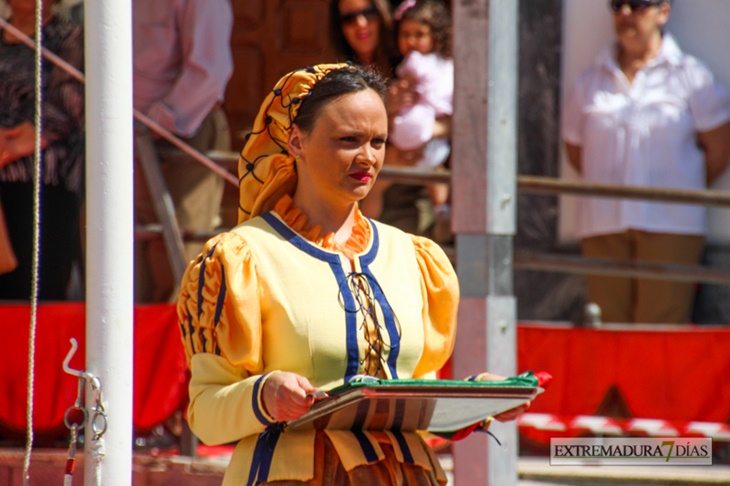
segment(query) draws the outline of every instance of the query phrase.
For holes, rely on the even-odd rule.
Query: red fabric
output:
[[[134,398],[133,423],[138,430],[147,430],[161,423],[182,406],[187,395],[187,377],[185,358],[180,339],[174,305],[138,306],[134,312]],[[63,372],[62,363],[71,347],[70,338],[77,338],[79,348],[68,366],[80,370],[85,369],[85,305],[77,303],[41,304],[38,309],[35,355],[34,412],[33,416],[34,430],[38,436],[51,436],[66,430],[63,421],[64,412],[76,401],[78,379]],[[26,305],[1,305],[0,310],[0,328],[2,332],[0,343],[0,354],[3,358],[4,371],[0,376],[0,425],[6,434],[20,436],[25,433],[26,421],[28,342],[30,322],[30,308]],[[108,413],[113,413],[113,409],[108,407]]]
[[[518,369],[548,369],[554,377],[550,390],[537,398],[529,411],[533,413],[551,413],[570,416],[595,414],[610,388],[615,387],[623,397],[632,417],[725,422],[730,418],[730,387],[727,383],[730,376],[730,329],[694,327],[690,329],[650,331],[576,329],[525,325],[519,325]]]
[[[606,415],[606,410],[598,410],[612,389],[622,398],[629,417],[685,422],[694,421],[727,423],[730,419],[730,327],[714,328],[692,327],[675,330],[664,329],[653,331],[637,330],[579,329],[563,327],[521,324],[518,328],[518,370],[547,369],[554,377],[549,391],[539,396],[531,405],[530,413],[543,413],[569,417],[581,415]],[[574,431],[554,432],[522,430],[523,435],[540,443],[549,441],[549,436],[574,435]]]
[[[538,384],[541,388],[546,389],[550,386],[553,378],[551,374],[545,371],[540,371],[533,373],[538,380]]]
[[[531,404],[530,413],[549,413],[567,417],[596,414],[610,390],[615,388],[624,400],[631,417],[656,418],[672,421],[699,421],[727,423],[730,418],[730,351],[730,328],[691,328],[650,331],[577,329],[565,327],[520,324],[518,328],[518,370],[548,370],[554,378],[548,390]],[[134,426],[139,430],[147,430],[159,424],[184,405],[187,394],[187,374],[174,305],[137,306],[134,313]],[[80,347],[70,364],[74,369],[85,369],[85,309],[83,304],[40,304],[36,341],[34,427],[37,434],[53,434],[66,431],[62,415],[76,400],[77,379],[63,372],[62,363],[70,348],[69,338],[76,337]],[[20,437],[25,433],[27,357],[28,351],[29,305],[0,305],[0,354],[3,358],[3,371],[0,375],[0,428]],[[442,377],[449,378],[447,369]]]

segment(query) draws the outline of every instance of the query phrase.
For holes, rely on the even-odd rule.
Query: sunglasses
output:
[[[362,16],[368,21],[373,21],[378,19],[379,13],[376,7],[373,6],[357,11],[343,13],[342,12],[340,16],[342,24],[349,25],[356,23],[359,17]]]
[[[624,5],[628,5],[632,13],[636,12],[640,12],[650,7],[660,5],[665,0],[610,0],[609,4],[611,9],[615,12],[621,11]]]

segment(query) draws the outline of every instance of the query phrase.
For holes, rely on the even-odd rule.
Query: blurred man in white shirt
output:
[[[233,70],[230,42],[233,18],[230,0],[133,0],[134,65],[134,107],[199,151],[231,150],[230,133],[226,117],[221,107],[227,83]],[[182,231],[208,231],[217,227],[224,182],[222,178],[195,161],[181,163],[162,160],[162,171],[175,206],[177,221]],[[172,297],[176,286],[161,238],[137,245],[136,300],[140,302],[166,301]],[[140,164],[135,165],[135,217],[138,224],[158,223]],[[200,244],[191,242],[185,245],[188,258],[192,258],[200,251]],[[168,146],[167,142],[157,141],[159,147]]]
[[[672,9],[669,0],[611,0],[617,43],[602,52],[595,64],[581,73],[564,107],[563,134],[568,159],[584,180],[591,182],[703,190],[724,171],[730,157],[730,98],[725,88],[715,81],[712,73],[700,60],[682,52],[672,36],[663,30]],[[620,198],[586,198],[581,205],[577,230],[584,256],[632,261],[636,260],[694,265],[701,262],[706,228],[706,209],[700,205],[665,203]],[[588,275],[588,298],[601,307],[604,322],[686,323],[690,320],[696,284],[655,279],[607,277]]]

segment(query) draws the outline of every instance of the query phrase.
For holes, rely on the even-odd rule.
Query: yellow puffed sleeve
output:
[[[188,361],[197,353],[213,353],[225,358],[234,366],[242,366],[251,374],[261,373],[261,323],[259,287],[254,264],[249,248],[241,237],[233,233],[224,233],[212,239],[206,243],[200,256],[189,265],[184,275],[178,300],[178,316],[180,320],[182,337]]]
[[[262,375],[260,298],[255,265],[245,241],[234,233],[224,233],[207,242],[200,256],[190,263],[183,277],[177,306],[181,335],[191,371],[191,379],[189,387],[190,400],[188,419],[192,430],[206,444],[215,444],[231,442],[252,434],[261,433],[273,420],[265,411],[261,403],[261,391],[266,375]]]
[[[420,360],[413,373],[414,377],[421,377],[440,369],[447,361],[453,350],[456,331],[456,327],[459,298],[459,286],[455,270],[441,247],[430,239],[412,235],[417,261],[421,275],[421,290],[425,304],[423,311],[424,335],[424,348]]]

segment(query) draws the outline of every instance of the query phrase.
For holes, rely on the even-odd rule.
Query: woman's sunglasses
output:
[[[642,11],[649,7],[656,6],[660,5],[665,0],[610,0],[609,4],[611,8],[614,12],[620,12],[624,5],[628,5],[632,13]]]
[[[340,16],[342,24],[354,24],[360,16],[363,16],[366,20],[371,21],[377,20],[379,13],[376,7],[372,6],[365,9],[360,10],[351,12],[343,13]]]

